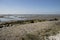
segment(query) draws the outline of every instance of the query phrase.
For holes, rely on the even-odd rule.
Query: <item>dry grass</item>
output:
[[[11,27],[4,27],[0,29],[0,40],[47,40],[45,39],[49,40],[48,39],[47,37],[51,35],[55,35],[59,30],[60,32],[60,24],[59,26],[60,22],[60,21],[47,21],[43,22],[39,22],[30,24],[19,25],[15,25]]]

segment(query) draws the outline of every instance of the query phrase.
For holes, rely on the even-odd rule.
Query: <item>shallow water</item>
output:
[[[20,18],[13,16],[7,16],[3,18],[0,18],[0,22],[12,21],[12,20],[16,21],[14,20],[26,20],[26,18]]]

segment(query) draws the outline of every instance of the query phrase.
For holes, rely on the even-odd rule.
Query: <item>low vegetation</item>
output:
[[[59,30],[60,32],[60,21],[46,21],[44,22],[40,22],[34,23],[32,22],[31,24],[19,25],[21,24],[17,25],[16,25],[9,27],[4,27],[0,29],[0,40],[49,40],[49,38],[48,37],[52,35],[56,35],[58,32]]]
[[[21,24],[19,25],[24,24],[26,24],[39,22],[50,21],[58,21],[58,19],[56,18],[48,20],[44,19],[42,20],[38,19],[28,20],[26,20],[14,21],[4,23],[4,22],[0,24],[0,28],[5,27],[7,27],[12,26],[16,24]]]

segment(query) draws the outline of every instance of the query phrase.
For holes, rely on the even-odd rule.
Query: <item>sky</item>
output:
[[[0,0],[0,14],[60,14],[60,0]]]

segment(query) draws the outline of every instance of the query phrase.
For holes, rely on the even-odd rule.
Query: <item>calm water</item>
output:
[[[47,15],[46,14],[45,15],[40,15],[40,14],[12,14],[12,15],[9,14],[9,15],[2,15],[2,16],[4,16],[4,18],[0,18],[0,22],[12,21],[12,20],[27,20],[27,19],[36,18],[39,17],[39,19],[42,19],[42,18],[44,19],[45,18],[45,19],[49,19],[49,18],[57,18],[60,19],[60,15],[48,15],[48,14]],[[1,16],[1,15],[0,16]]]
[[[26,18],[22,18],[13,16],[5,16],[4,18],[0,18],[0,22],[3,22],[15,20],[26,20]]]

